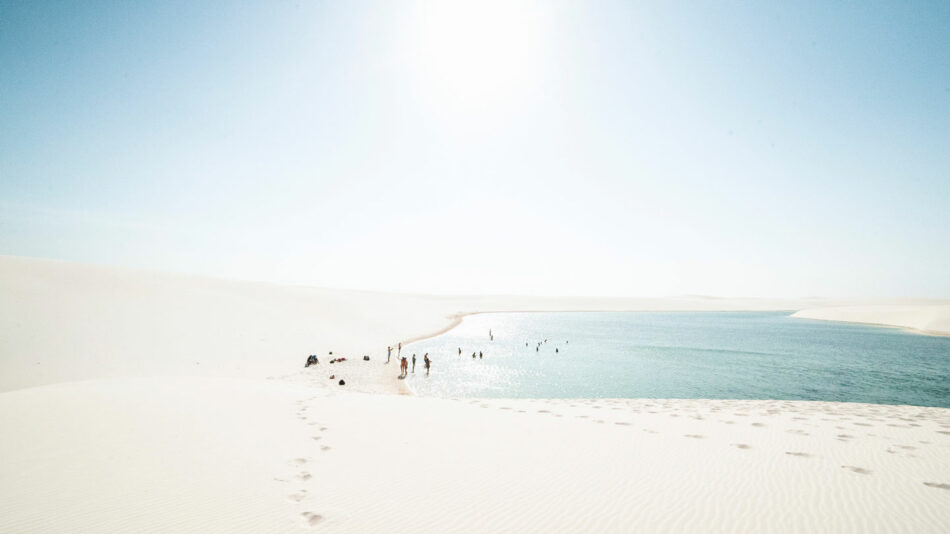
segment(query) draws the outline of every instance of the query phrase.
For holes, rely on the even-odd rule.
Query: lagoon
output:
[[[444,334],[402,347],[405,355],[419,357],[415,373],[407,378],[411,389],[418,395],[444,397],[584,398],[685,398],[817,400],[950,407],[950,338],[919,335],[897,329],[792,318],[789,312],[559,312],[551,313],[489,313],[467,316],[459,326]],[[421,360],[425,352],[434,360],[431,375],[427,378]],[[483,358],[472,358],[472,353],[483,352]]]

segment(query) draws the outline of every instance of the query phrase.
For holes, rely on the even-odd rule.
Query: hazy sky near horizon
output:
[[[950,3],[946,2],[302,2],[0,2],[0,253],[278,282],[393,291],[651,296],[698,294],[729,296],[950,296]]]

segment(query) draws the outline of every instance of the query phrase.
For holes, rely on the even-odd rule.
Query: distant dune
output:
[[[859,323],[875,325],[899,327],[920,333],[935,335],[950,335],[950,302],[935,303],[931,300],[916,304],[877,304],[803,309],[794,313],[793,317],[831,321]]]

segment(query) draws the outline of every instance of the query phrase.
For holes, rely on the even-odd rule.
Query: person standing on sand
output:
[[[400,377],[403,378],[407,375],[408,365],[408,363],[405,357],[401,358],[400,366],[401,372]]]
[[[476,352],[473,352],[472,357],[472,359],[475,359],[476,357]]]
[[[483,355],[481,351],[479,351],[478,355],[480,360],[481,359],[483,358]]]
[[[386,364],[390,363],[391,353],[391,346],[388,346],[387,349],[387,359]]]
[[[413,354],[412,359],[412,372],[414,375],[414,371],[416,363],[416,356],[417,355]]]
[[[461,350],[460,346],[458,349],[458,355],[460,356],[462,351]]]
[[[401,355],[401,342],[398,343],[398,348],[397,357],[400,357]]]
[[[424,357],[424,365],[426,372],[426,376],[429,376],[430,368],[430,364],[431,360],[429,358],[427,352]]]

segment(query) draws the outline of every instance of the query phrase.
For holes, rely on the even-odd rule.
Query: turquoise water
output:
[[[915,335],[897,329],[790,318],[788,312],[679,312],[559,313],[496,313],[471,316],[446,334],[403,347],[403,354],[419,356],[416,373],[408,378],[410,387],[419,395],[450,397],[585,398],[695,398],[821,400],[950,407],[950,338]],[[431,375],[426,378],[421,359],[427,351],[433,361]],[[472,359],[472,351],[484,353],[483,359]]]

